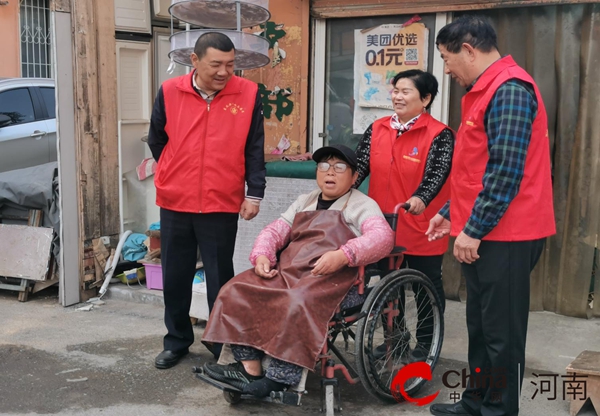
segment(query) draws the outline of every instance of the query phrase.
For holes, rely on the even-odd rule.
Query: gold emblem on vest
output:
[[[224,108],[225,111],[229,111],[232,113],[230,114],[236,115],[241,112],[242,113],[246,112],[245,111],[242,107],[234,103],[228,103]]]

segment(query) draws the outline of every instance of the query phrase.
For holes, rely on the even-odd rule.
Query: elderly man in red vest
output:
[[[541,254],[545,238],[555,233],[547,118],[541,95],[533,79],[508,56],[502,57],[498,51],[496,33],[487,20],[473,16],[463,16],[441,29],[435,41],[445,63],[445,72],[468,90],[462,101],[461,124],[457,134],[451,176],[451,199],[431,221],[427,233],[431,241],[449,233],[456,238],[453,254],[461,264],[467,287],[467,323],[469,338],[468,357],[472,381],[456,404],[433,404],[429,410],[435,415],[517,415],[519,411],[519,397],[525,366],[525,353],[530,291],[530,274]]]
[[[164,350],[156,357],[155,366],[161,369],[171,368],[186,354],[195,337],[189,316],[198,247],[202,256],[207,284],[208,305],[211,310],[221,287],[234,276],[233,257],[239,213],[245,220],[250,220],[258,214],[265,187],[264,138],[262,103],[257,84],[233,75],[235,54],[234,45],[227,35],[210,31],[198,38],[191,59],[195,70],[189,74],[166,81],[158,92],[152,114],[148,143],[154,157],[158,162],[155,180],[158,207],[160,205],[162,263],[164,287],[165,323],[168,332],[164,339]],[[219,346],[213,345],[212,354],[219,355]]]

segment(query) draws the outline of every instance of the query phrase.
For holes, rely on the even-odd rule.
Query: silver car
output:
[[[54,80],[48,79],[26,78],[0,78],[0,172],[29,167],[57,160],[56,126],[55,89]]]

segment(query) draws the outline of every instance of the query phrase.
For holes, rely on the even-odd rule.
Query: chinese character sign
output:
[[[355,80],[359,79],[359,96],[358,105],[364,107],[391,109],[391,80],[399,72],[410,69],[427,69],[428,44],[428,30],[423,23],[413,23],[407,26],[396,24],[387,24],[370,29],[357,31],[355,38],[355,63],[359,63],[359,71],[355,75]]]
[[[355,30],[354,85],[354,99],[356,104],[354,108],[353,134],[362,134],[370,124],[379,118],[392,114],[391,92],[392,88],[391,81],[396,74],[402,71],[410,69],[427,69],[427,64],[429,40],[429,30],[421,23],[413,23],[405,26],[400,24],[388,24],[365,30]]]

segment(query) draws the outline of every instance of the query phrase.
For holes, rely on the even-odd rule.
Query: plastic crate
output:
[[[163,286],[162,269],[161,264],[144,263],[146,279],[147,289],[163,290]]]
[[[145,270],[143,266],[138,268],[129,270],[114,277],[119,279],[123,284],[127,284],[136,283],[145,279]]]

